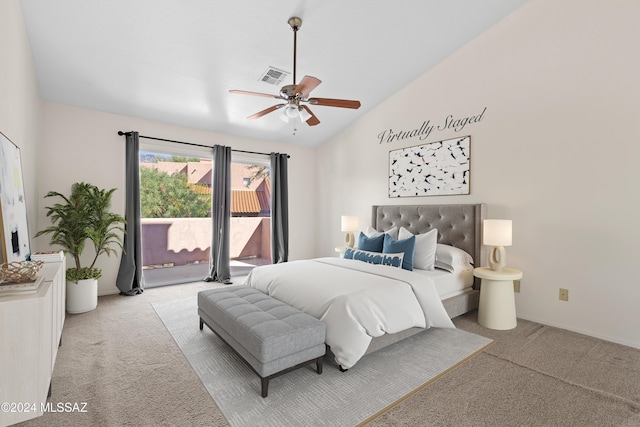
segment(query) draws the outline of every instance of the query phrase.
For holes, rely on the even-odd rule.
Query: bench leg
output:
[[[204,323],[202,318],[200,318],[199,323],[199,328],[202,332],[203,328],[203,323]]]
[[[311,360],[289,368],[271,375],[267,377],[260,376],[261,380],[261,394],[264,399],[268,396],[268,388],[270,379],[277,377],[284,374],[308,365],[314,361]],[[318,374],[322,374],[323,370],[323,360],[324,356],[321,356],[315,359],[316,366],[316,370]]]

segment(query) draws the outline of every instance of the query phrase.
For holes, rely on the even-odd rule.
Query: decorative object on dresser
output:
[[[45,252],[36,252],[31,255],[31,261],[42,261],[43,263],[60,262],[64,259],[64,251],[49,251]]]
[[[352,248],[354,247],[355,240],[354,233],[359,230],[359,220],[357,216],[352,216],[343,215],[341,218],[341,231],[346,233],[345,236],[345,242],[347,247]]]
[[[3,263],[0,267],[0,297],[11,295],[16,295],[32,293],[36,293],[42,284],[43,278],[36,275],[43,265],[43,261],[23,261],[19,262]]]
[[[32,281],[14,282],[4,282],[0,283],[0,297],[11,295],[24,295],[38,292],[42,284],[43,280],[43,276],[36,276]]]
[[[390,151],[389,156],[389,197],[400,197],[446,195],[462,195],[470,193],[470,135],[465,137],[446,140]]]
[[[35,280],[37,273],[41,269],[43,262],[41,261],[23,261],[17,262],[4,263],[0,265],[0,282],[9,282],[18,283],[31,281]]]
[[[101,254],[111,255],[117,252],[110,246],[115,245],[122,249],[122,236],[125,231],[122,225],[126,222],[123,217],[110,211],[111,197],[116,189],[105,190],[84,182],[72,184],[70,197],[51,190],[44,198],[55,197],[62,198],[63,202],[46,207],[47,216],[51,218],[52,225],[38,232],[35,237],[47,234],[51,235],[50,244],[61,246],[65,252],[71,255],[74,260],[74,266],[66,270],[67,288],[67,312],[72,313],[82,313],[95,309],[97,305],[97,280],[102,276],[102,271],[94,265]],[[88,267],[82,267],[81,258],[88,239],[96,250],[92,261]]]
[[[20,150],[21,149],[0,132],[0,254],[0,262],[22,261],[27,260],[30,252],[30,247],[24,189]]]
[[[491,270],[498,272],[502,271],[506,266],[506,254],[504,246],[512,246],[512,220],[494,219],[487,219],[483,221],[483,244],[485,245],[492,246],[489,256],[489,266]]]

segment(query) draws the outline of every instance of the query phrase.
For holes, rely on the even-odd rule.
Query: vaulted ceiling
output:
[[[34,58],[38,83],[44,100],[234,135],[312,146],[319,145],[522,5],[527,0],[348,0],[274,0],[213,1],[204,0],[19,0]],[[247,120],[248,116],[282,101],[276,99],[228,93],[231,88],[276,95],[283,85],[293,83],[293,33],[287,22],[291,16],[299,16],[303,21],[297,37],[297,84],[304,75],[317,77],[323,82],[310,94],[314,97],[360,100],[362,106],[357,110],[320,106],[309,106],[321,123],[316,126],[282,122],[278,110],[255,120]],[[274,85],[260,79],[270,67],[290,73],[282,83]]]

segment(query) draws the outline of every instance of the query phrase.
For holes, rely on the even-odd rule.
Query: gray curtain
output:
[[[144,280],[142,272],[141,228],[140,211],[140,186],[139,163],[139,141],[138,132],[127,132],[126,137],[126,172],[125,217],[126,223],[125,228],[126,232],[123,243],[124,249],[122,254],[116,283],[121,295],[134,295],[142,293],[144,289]]]
[[[230,284],[230,238],[231,194],[230,182],[231,158],[231,147],[216,145],[213,148],[212,193],[212,206],[211,210],[212,218],[212,239],[209,266],[210,268],[209,275],[203,280],[208,281],[213,281]]]
[[[289,250],[288,245],[289,234],[288,219],[288,190],[287,165],[288,155],[279,153],[270,153],[271,165],[271,196],[272,200],[271,213],[271,242],[272,262],[275,263],[288,262],[288,254]]]

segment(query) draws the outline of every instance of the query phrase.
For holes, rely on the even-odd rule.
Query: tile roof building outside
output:
[[[231,212],[232,216],[270,216],[270,178],[266,178],[255,180],[246,185],[245,178],[250,178],[257,172],[249,164],[237,163],[232,163],[231,172],[231,183],[232,193]],[[211,160],[204,160],[200,162],[141,162],[139,167],[148,168],[153,168],[171,175],[175,173],[183,173],[187,175],[190,188],[198,194],[211,194],[212,164]]]

